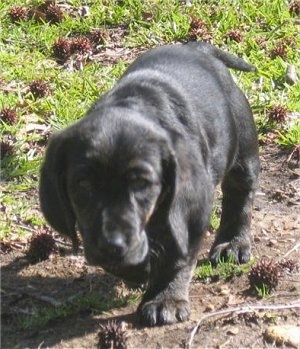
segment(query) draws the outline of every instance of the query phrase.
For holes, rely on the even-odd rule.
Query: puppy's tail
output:
[[[188,45],[193,45],[197,49],[203,52],[211,55],[220,60],[229,68],[247,72],[253,72],[257,71],[256,67],[248,63],[241,58],[238,57],[222,50],[212,45],[202,42],[194,42],[196,43],[191,43]]]

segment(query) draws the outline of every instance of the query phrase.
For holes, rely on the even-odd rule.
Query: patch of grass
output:
[[[258,297],[263,298],[265,298],[269,296],[271,291],[270,287],[269,287],[265,284],[261,284],[263,285],[257,286],[256,285],[255,290],[256,292]]]
[[[39,204],[35,188],[30,181],[27,184],[24,180],[23,183],[10,183],[0,194],[0,200],[2,209],[2,213],[0,219],[0,240],[10,236],[12,237],[29,238],[36,226],[40,226],[44,224],[44,220],[39,212]],[[14,194],[18,192],[18,195]]]
[[[214,231],[219,227],[220,221],[220,215],[218,213],[218,208],[219,207],[215,206],[211,214],[210,223],[210,229]]]
[[[64,304],[56,306],[39,306],[32,310],[32,314],[28,315],[19,315],[17,324],[18,328],[24,330],[43,329],[49,324],[73,316],[81,316],[87,314],[97,315],[109,311],[110,309],[123,307],[132,303],[136,304],[140,296],[135,293],[131,294],[125,297],[120,297],[117,299],[108,299],[99,295],[99,292],[91,292],[93,293],[77,295],[71,300]]]
[[[278,144],[286,148],[291,149],[296,148],[294,147],[300,146],[300,121],[298,121],[287,127],[282,131],[278,131],[279,136],[276,141]]]
[[[228,261],[221,260],[216,266],[213,266],[210,261],[206,261],[196,268],[194,275],[196,279],[202,281],[206,283],[213,282],[221,279],[224,280],[228,280],[234,277],[239,276],[245,273],[248,273],[252,266],[254,262],[253,260],[246,264],[238,264],[234,263],[233,258],[229,258]]]

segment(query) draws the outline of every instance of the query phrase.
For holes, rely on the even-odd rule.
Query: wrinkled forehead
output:
[[[158,168],[161,162],[160,155],[160,136],[153,125],[145,122],[136,122],[136,120],[102,120],[86,125],[82,125],[78,130],[78,139],[74,141],[74,160],[91,162],[96,165],[108,167],[117,170],[121,168],[127,167],[139,162],[143,162],[148,163]]]

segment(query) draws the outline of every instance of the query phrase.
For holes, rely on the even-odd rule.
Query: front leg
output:
[[[257,184],[257,180],[259,168],[259,162],[256,154],[249,160],[244,162],[240,161],[238,166],[234,167],[227,175],[223,181],[222,186],[223,195],[221,223],[214,243],[210,252],[210,260],[216,265],[221,258],[229,259],[231,255],[236,263],[246,263],[250,260],[251,254],[250,229],[252,206],[255,191]]]
[[[191,182],[182,183],[172,207],[168,216],[168,223],[162,224],[165,218],[165,214],[163,209],[157,210],[157,216],[149,228],[148,233],[150,244],[151,257],[150,266],[149,286],[138,308],[138,312],[139,320],[146,325],[151,326],[175,323],[177,321],[182,322],[188,320],[190,315],[189,304],[189,288],[196,262],[202,233],[208,225],[213,196],[212,185],[209,179],[201,175],[198,183],[198,177]],[[202,181],[206,183],[206,186],[201,185]]]
[[[179,321],[181,322],[188,320],[190,312],[189,309],[189,302],[188,298],[189,294],[189,286],[194,268],[195,264],[194,262],[181,261],[176,263],[176,266],[170,271],[170,264],[160,265],[151,277],[149,286],[138,309],[139,320],[144,324],[150,326],[169,324]]]

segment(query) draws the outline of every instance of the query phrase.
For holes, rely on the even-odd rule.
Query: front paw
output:
[[[159,325],[170,324],[178,321],[182,322],[188,320],[190,314],[188,301],[184,300],[179,300],[168,298],[160,301],[154,300],[143,303],[141,303],[138,309],[138,315],[140,322],[147,326],[155,326]]]
[[[232,261],[238,264],[241,263],[246,263],[250,260],[251,256],[251,245],[249,241],[243,240],[234,240],[222,242],[216,241],[213,245],[210,251],[210,258],[211,262],[215,265],[222,260],[234,260]]]

